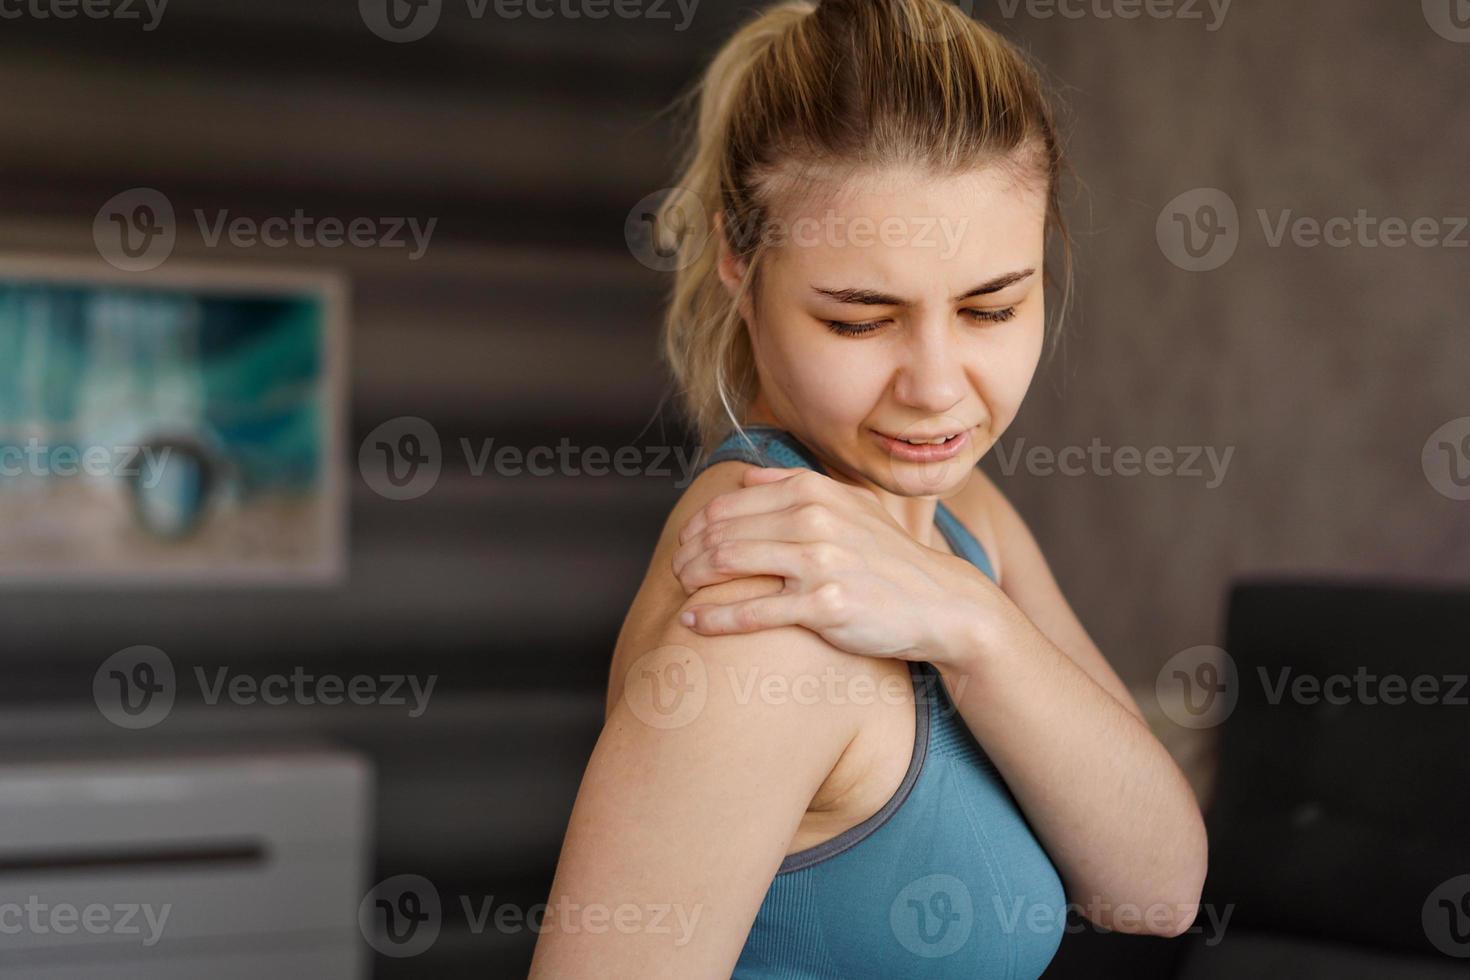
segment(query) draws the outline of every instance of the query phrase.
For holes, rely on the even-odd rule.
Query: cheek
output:
[[[992,427],[998,430],[1007,427],[1018,412],[1037,370],[1044,341],[1043,327],[1039,321],[1023,330],[1018,330],[996,338],[995,342],[970,362],[971,383],[980,393],[992,415]]]
[[[881,344],[842,337],[799,313],[774,314],[763,309],[762,330],[754,346],[757,364],[767,396],[810,422],[826,421],[848,423],[865,419],[880,400],[889,372]]]

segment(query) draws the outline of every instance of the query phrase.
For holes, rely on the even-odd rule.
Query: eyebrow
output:
[[[843,304],[881,306],[911,306],[910,302],[895,296],[868,289],[829,289],[813,286],[814,291]],[[1006,273],[989,280],[954,298],[955,303],[972,297],[991,294],[1002,290],[1033,275],[1035,269],[1026,269],[1021,271]]]

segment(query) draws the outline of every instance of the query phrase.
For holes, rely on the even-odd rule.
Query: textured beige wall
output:
[[[1185,477],[1003,475],[994,455],[986,464],[1029,520],[1076,611],[1128,682],[1151,688],[1159,664],[1187,646],[1222,642],[1226,586],[1233,577],[1258,573],[1470,581],[1470,504],[1436,492],[1420,462],[1427,438],[1442,425],[1470,413],[1470,229],[1458,229],[1459,247],[1270,245],[1257,212],[1316,217],[1437,218],[1442,239],[1470,214],[1470,28],[1458,43],[1430,27],[1435,3],[1325,0],[1234,4],[1216,31],[1198,19],[1105,20],[1093,14],[1077,19],[999,16],[999,0],[979,0],[975,13],[1027,45],[1054,75],[1069,106],[1070,149],[1084,184],[1069,208],[1079,241],[1079,292],[1065,351],[1042,373],[1002,447],[1082,445],[1235,448],[1226,477],[1216,490]],[[1185,271],[1169,260],[1155,233],[1159,215],[1175,197],[1199,187],[1223,190],[1238,208],[1238,249],[1213,271]]]

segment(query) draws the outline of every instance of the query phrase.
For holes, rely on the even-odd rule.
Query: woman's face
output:
[[[744,304],[760,381],[752,419],[781,426],[813,449],[833,472],[901,496],[946,496],[962,487],[972,469],[1014,419],[1037,367],[1044,337],[1043,263],[1046,201],[1043,188],[1015,181],[1006,169],[990,168],[944,179],[889,171],[852,180],[837,194],[770,221],[768,254],[757,299]],[[725,255],[720,265],[728,285],[738,282],[740,267]]]

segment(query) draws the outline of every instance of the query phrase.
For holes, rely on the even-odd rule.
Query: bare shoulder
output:
[[[810,674],[819,676],[834,669],[843,674],[876,672],[878,668],[863,658],[838,650],[813,632],[796,626],[714,638],[697,634],[678,624],[678,615],[695,604],[723,604],[774,594],[784,586],[780,578],[767,576],[749,577],[702,588],[692,595],[685,592],[672,570],[672,558],[679,546],[679,530],[703,507],[718,496],[741,488],[742,473],[754,464],[730,461],[713,465],[693,481],[670,512],[642,582],[622,626],[612,660],[607,701],[609,712],[620,697],[632,669],[652,651],[671,644],[696,649],[705,665],[719,670],[724,678],[747,677],[753,669],[764,680],[774,677],[780,685]],[[814,717],[824,712],[807,712]]]
[[[578,907],[651,907],[654,903],[699,914],[699,926],[682,946],[671,950],[666,937],[645,929],[626,935],[601,930],[551,931],[539,942],[533,976],[729,976],[769,884],[801,831],[806,814],[857,736],[864,710],[854,699],[792,697],[794,678],[825,676],[827,669],[871,670],[806,629],[787,627],[737,635],[700,636],[677,622],[681,609],[697,602],[726,602],[780,589],[779,578],[741,578],[685,595],[669,564],[681,527],[706,501],[740,486],[741,463],[714,465],[694,481],[670,514],[637,597],[625,621],[614,657],[606,717],[577,794],[551,894]]]

